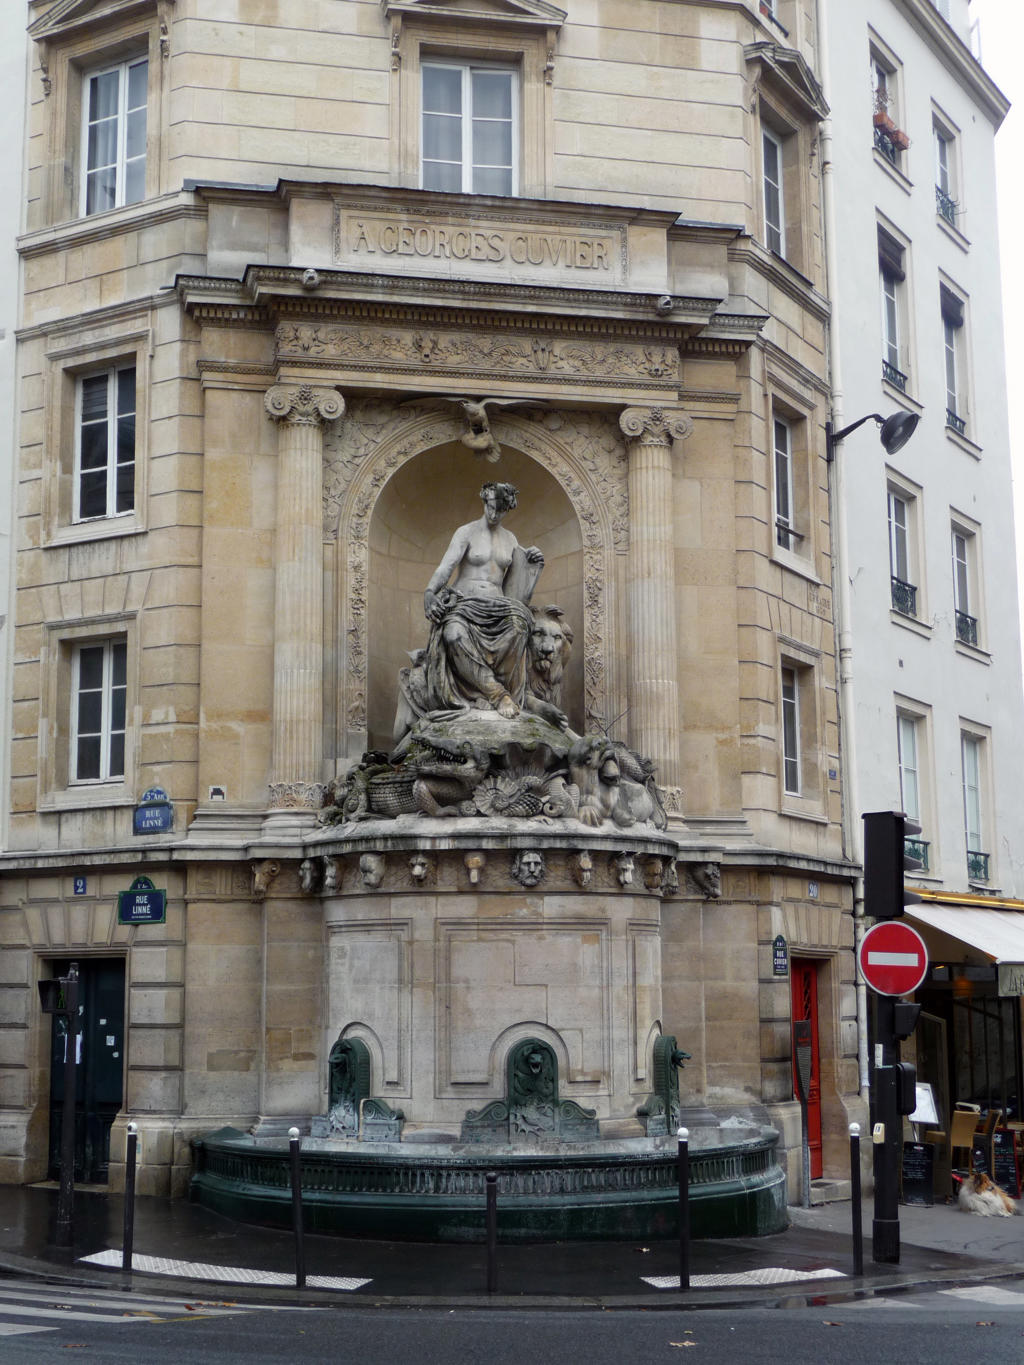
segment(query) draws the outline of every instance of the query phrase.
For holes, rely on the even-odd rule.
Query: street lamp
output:
[[[905,446],[913,434],[920,420],[919,414],[898,411],[885,418],[876,413],[869,414],[836,432],[830,422],[826,422],[826,452],[829,463],[834,460],[836,447],[843,439],[869,420],[875,420],[880,426],[879,438],[887,454],[894,454]]]

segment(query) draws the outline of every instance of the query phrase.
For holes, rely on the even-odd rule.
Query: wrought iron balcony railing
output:
[[[873,130],[874,134],[874,146],[894,167],[899,165],[899,152],[894,142],[883,127],[875,126]]]
[[[897,388],[902,392],[906,392],[907,384],[907,376],[888,361],[883,358],[883,378]]]
[[[908,838],[904,840],[906,855],[920,862],[921,866],[919,871],[926,873],[929,869],[929,841],[913,838]]]
[[[968,879],[972,881],[989,881],[989,870],[990,854],[982,852],[967,850],[967,867]]]
[[[939,215],[952,226],[956,226],[956,220],[958,204],[949,194],[936,185],[935,187],[936,209]]]
[[[903,615],[917,618],[917,587],[908,583],[894,576],[891,579],[891,592],[892,608]]]
[[[952,409],[947,407],[946,412],[946,425],[960,435],[965,435],[966,429],[966,424],[965,419],[960,416]]]
[[[962,642],[974,646],[978,646],[978,619],[956,609],[955,616],[956,638]]]

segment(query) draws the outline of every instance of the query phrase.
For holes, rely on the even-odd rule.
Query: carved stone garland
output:
[[[533,457],[554,476],[568,496],[582,528],[584,583],[584,688],[588,728],[606,723],[612,713],[608,692],[607,662],[614,652],[613,624],[608,618],[603,587],[609,572],[609,552],[624,553],[628,550],[627,460],[614,416],[573,412],[500,419],[501,440]],[[457,439],[464,426],[456,417],[429,411],[417,416],[412,408],[398,414],[390,404],[369,400],[352,404],[344,427],[324,442],[323,537],[337,540],[341,523],[346,524],[343,602],[347,604],[346,654],[347,694],[345,725],[349,732],[365,733],[367,721],[369,526],[376,500],[387,481],[407,461],[429,449]]]

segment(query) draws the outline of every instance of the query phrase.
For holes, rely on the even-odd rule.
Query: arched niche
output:
[[[523,546],[539,546],[546,560],[533,600],[533,606],[559,605],[577,638],[563,687],[562,701],[574,729],[583,729],[583,547],[579,522],[568,497],[550,473],[528,455],[506,447],[497,466],[475,459],[459,442],[437,445],[407,462],[392,475],[377,499],[369,527],[367,724],[369,748],[389,749],[396,702],[398,671],[409,663],[409,654],[427,643],[428,625],[423,612],[423,591],[442,557],[456,528],[481,516],[480,487],[487,481],[511,482],[519,491],[519,505],[504,522]]]

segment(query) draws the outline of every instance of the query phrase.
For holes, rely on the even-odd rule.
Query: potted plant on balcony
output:
[[[890,136],[894,146],[900,151],[906,151],[909,147],[910,143],[910,139],[908,135],[900,129],[893,127],[890,132]]]

